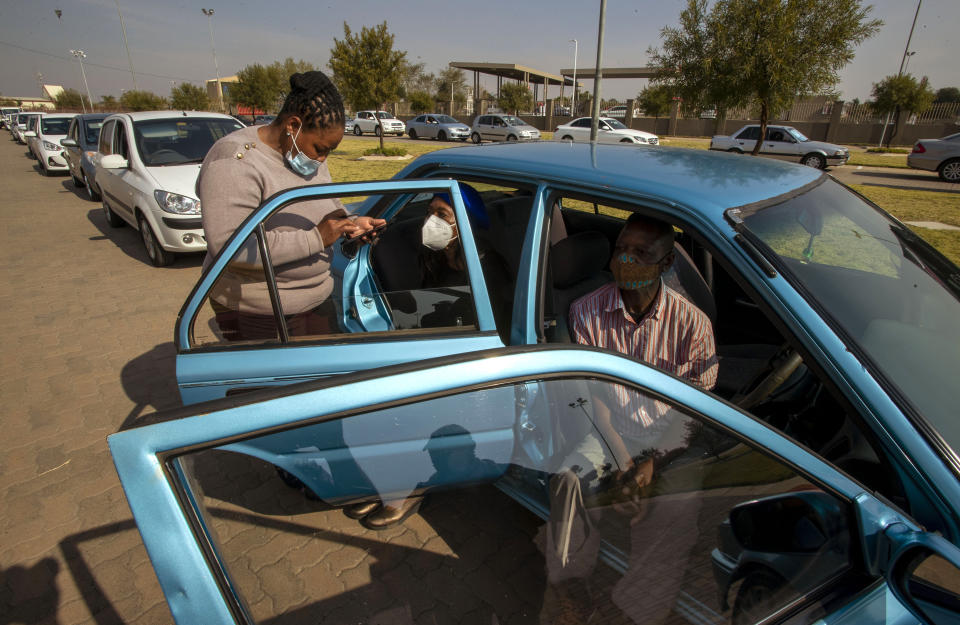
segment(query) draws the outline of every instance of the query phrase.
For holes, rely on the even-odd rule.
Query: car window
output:
[[[101,154],[106,155],[112,154],[111,150],[113,133],[116,122],[115,120],[110,120],[104,124],[102,131],[99,136],[99,143],[98,150]]]
[[[912,509],[903,484],[862,417],[818,366],[794,349],[792,337],[785,336],[769,314],[741,286],[743,279],[727,270],[729,263],[722,263],[698,244],[698,232],[665,219],[674,229],[674,262],[662,276],[662,288],[690,303],[699,314],[692,317],[711,334],[715,368],[688,366],[694,356],[701,358],[702,350],[670,351],[679,345],[665,338],[656,356],[642,356],[651,364],[721,396],[819,454],[874,491],[879,492],[906,510]],[[543,287],[542,341],[555,342],[577,342],[571,306],[575,301],[614,284],[609,262],[625,220],[634,210],[657,216],[645,207],[611,203],[581,195],[565,194],[552,201],[560,202],[565,238],[550,245]],[[611,327],[609,317],[584,313],[590,327]],[[629,350],[629,343],[612,342],[606,346],[613,351]]]
[[[851,503],[827,492],[796,470],[705,420],[632,386],[573,376],[565,379],[536,379],[417,400],[330,420],[317,405],[315,422],[283,431],[251,436],[219,447],[187,449],[165,460],[168,478],[176,483],[183,507],[199,517],[193,527],[215,570],[255,622],[413,622],[414,613],[434,623],[503,623],[512,621],[548,623],[681,623],[693,613],[701,623],[757,623],[793,601],[806,607],[829,580],[835,589],[855,580]],[[353,502],[382,499],[398,505],[409,497],[417,510],[403,523],[378,534],[345,517],[339,506]],[[632,422],[647,410],[656,417],[622,440],[623,451],[599,435],[613,424]]]
[[[46,117],[41,120],[41,132],[45,135],[66,135],[71,121],[71,118],[50,118]]]
[[[101,127],[103,126],[103,122],[99,121],[87,120],[85,123],[85,143],[88,145],[96,145],[99,137]]]
[[[755,140],[759,139],[760,135],[760,131],[759,126],[752,126],[743,130],[736,138],[742,140]]]
[[[146,166],[163,166],[202,162],[207,152],[218,139],[243,127],[232,119],[214,118],[176,118],[141,121],[134,122],[134,136],[141,159]]]
[[[778,128],[767,128],[767,137],[769,141],[778,142],[782,142],[787,140],[782,129]]]
[[[414,121],[419,123],[423,123],[424,122],[424,118],[423,116],[419,116],[412,121]]]
[[[68,138],[72,139],[75,141],[79,141],[79,135],[78,131],[79,121],[76,117],[71,122],[70,126],[68,130]]]
[[[574,121],[570,126],[581,128],[586,128],[591,126],[591,120],[588,118],[584,118]]]
[[[126,127],[125,123],[117,121],[116,126],[116,131],[113,146],[113,153],[120,155],[125,159],[129,160],[129,148]]]

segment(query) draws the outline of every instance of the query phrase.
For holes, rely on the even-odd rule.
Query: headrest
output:
[[[568,236],[551,247],[551,259],[554,287],[562,289],[568,288],[588,278],[605,269],[608,263],[610,255],[610,244],[605,235],[596,231],[587,231]]]

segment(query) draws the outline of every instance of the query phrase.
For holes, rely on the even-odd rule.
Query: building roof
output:
[[[451,62],[450,66],[460,69],[509,78],[524,82],[528,81],[542,84],[546,81],[548,85],[573,84],[572,80],[562,76],[545,72],[522,65],[505,63]]]
[[[602,78],[653,78],[655,70],[653,68],[645,67],[634,67],[630,68],[602,68]],[[576,73],[577,79],[595,79],[596,75],[596,68],[577,68]],[[573,77],[574,69],[560,69],[561,75]]]

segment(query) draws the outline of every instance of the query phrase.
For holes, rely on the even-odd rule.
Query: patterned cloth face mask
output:
[[[297,134],[293,137],[291,149],[287,151],[285,157],[287,162],[294,171],[304,177],[308,177],[314,175],[317,171],[321,163],[317,160],[308,157],[302,153],[296,143],[296,140],[300,133],[301,129],[297,129]],[[292,149],[296,149],[297,153],[294,157],[292,154]]]
[[[620,289],[629,290],[636,290],[653,284],[660,277],[659,260],[655,263],[651,264],[640,263],[636,257],[628,253],[618,253],[611,267],[614,279]]]

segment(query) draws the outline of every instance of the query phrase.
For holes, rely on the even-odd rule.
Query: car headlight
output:
[[[199,214],[201,211],[201,204],[199,200],[185,196],[160,190],[156,190],[154,193],[156,199],[161,209],[167,212],[177,214]]]
[[[635,142],[638,143],[645,144],[647,143],[647,139],[643,137],[634,137]]]
[[[844,156],[846,155],[846,151],[842,149],[838,149],[834,151],[833,155],[836,156]]]
[[[48,151],[60,151],[64,149],[60,146],[45,140],[42,143],[44,149]]]

